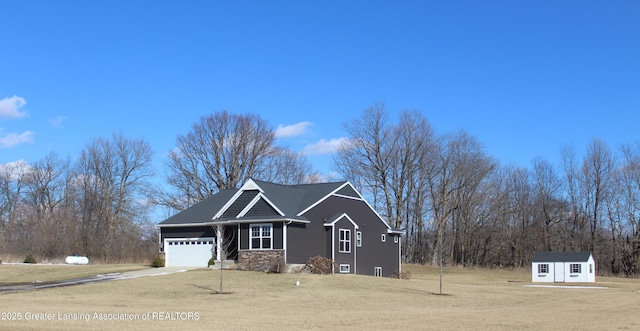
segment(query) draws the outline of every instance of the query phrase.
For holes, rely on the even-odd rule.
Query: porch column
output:
[[[216,228],[216,260],[221,261],[222,261],[222,230],[221,232],[222,225],[217,225]]]

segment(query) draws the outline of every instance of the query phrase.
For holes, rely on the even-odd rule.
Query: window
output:
[[[547,264],[538,264],[538,273],[546,273],[550,272],[548,270],[549,265]]]
[[[589,272],[590,274],[593,273],[593,265],[591,264],[589,264]]]
[[[350,230],[348,229],[339,229],[339,252],[344,253],[350,253],[351,249],[351,245]]]
[[[394,236],[394,243],[398,243],[399,241],[399,236],[395,235],[397,236]]]
[[[349,273],[350,271],[350,265],[348,264],[340,264],[339,269],[341,274],[342,273]]]
[[[381,236],[381,240],[382,242],[386,242],[386,234],[382,234]]]
[[[374,276],[377,277],[382,277],[382,267],[375,267],[374,270]]]
[[[358,231],[357,230],[356,237],[356,245],[357,247],[361,247],[362,245],[362,232]]]
[[[581,265],[579,264],[570,264],[570,272],[573,273],[581,273]]]
[[[272,249],[272,224],[261,224],[259,225],[250,225],[250,245],[249,249]]]

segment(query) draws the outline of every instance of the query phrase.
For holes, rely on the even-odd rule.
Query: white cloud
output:
[[[26,117],[28,113],[19,111],[19,109],[25,105],[27,101],[23,98],[15,95],[12,97],[7,97],[1,100],[0,101],[0,118],[19,118]]]
[[[319,142],[305,146],[302,153],[309,155],[310,154],[330,154],[335,152],[344,145],[349,143],[349,139],[345,137],[339,137],[341,138],[330,139],[332,140],[321,139]]]
[[[21,177],[25,174],[32,170],[28,163],[24,160],[17,160],[19,161],[8,162],[0,165],[0,173],[7,178],[11,180],[16,180]]]
[[[309,126],[313,125],[313,123],[304,121],[295,124],[283,126],[284,125],[279,125],[275,132],[275,136],[278,138],[294,137],[302,134],[306,131]]]
[[[10,133],[7,135],[0,137],[0,148],[8,148],[24,143],[33,143],[34,139],[35,133],[31,131],[27,131],[20,134],[16,133]]]
[[[50,119],[49,118],[49,123],[53,125],[54,127],[59,128],[64,128],[63,123],[66,119],[66,116],[57,116],[57,117]]]

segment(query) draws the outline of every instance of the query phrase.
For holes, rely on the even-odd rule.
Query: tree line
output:
[[[115,133],[109,138],[97,138],[88,143],[74,160],[52,153],[31,164],[22,161],[0,165],[0,254],[17,256],[34,255],[41,259],[64,259],[66,255],[81,254],[103,262],[123,261],[134,261],[147,258],[156,245],[153,225],[148,218],[150,206],[144,201],[150,190],[149,180],[154,174],[151,164],[152,152],[150,145],[142,139],[130,139],[119,133]]]
[[[392,226],[405,230],[403,253],[404,262],[489,267],[528,267],[534,253],[540,251],[591,251],[595,256],[600,273],[637,275],[640,252],[640,144],[625,144],[616,152],[599,139],[592,139],[580,159],[574,147],[566,146],[560,149],[561,162],[559,166],[539,157],[533,159],[531,168],[502,165],[486,153],[481,143],[465,131],[437,135],[422,114],[416,111],[403,111],[396,121],[391,121],[383,103],[377,103],[363,110],[363,114],[344,125],[351,141],[335,155],[335,164],[342,174],[372,198],[373,204],[389,221]]]
[[[185,133],[176,137],[176,147],[169,152],[166,161],[164,184],[153,183],[152,149],[144,139],[130,139],[119,133],[90,141],[76,158],[64,158],[53,153],[34,163],[19,162],[0,165],[0,254],[33,255],[51,259],[75,253],[106,261],[147,261],[157,253],[157,208],[162,208],[168,217],[221,190],[239,187],[248,177],[285,184],[309,183],[339,179],[351,181],[391,225],[405,231],[402,254],[404,262],[487,267],[527,267],[535,251],[593,251],[601,273],[637,275],[640,252],[640,202],[640,144],[627,144],[614,151],[601,140],[593,139],[579,159],[576,149],[566,146],[559,151],[561,162],[557,165],[541,158],[534,158],[530,168],[501,164],[487,153],[477,138],[464,131],[437,134],[423,114],[417,111],[404,111],[392,120],[383,103],[375,103],[343,125],[349,141],[334,154],[335,175],[331,179],[316,173],[304,154],[277,145],[274,131],[267,121],[254,114],[239,115],[223,111],[204,116]]]

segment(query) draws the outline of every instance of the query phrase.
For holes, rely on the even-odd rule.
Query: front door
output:
[[[565,282],[565,277],[564,262],[555,262],[554,265],[554,282]]]

